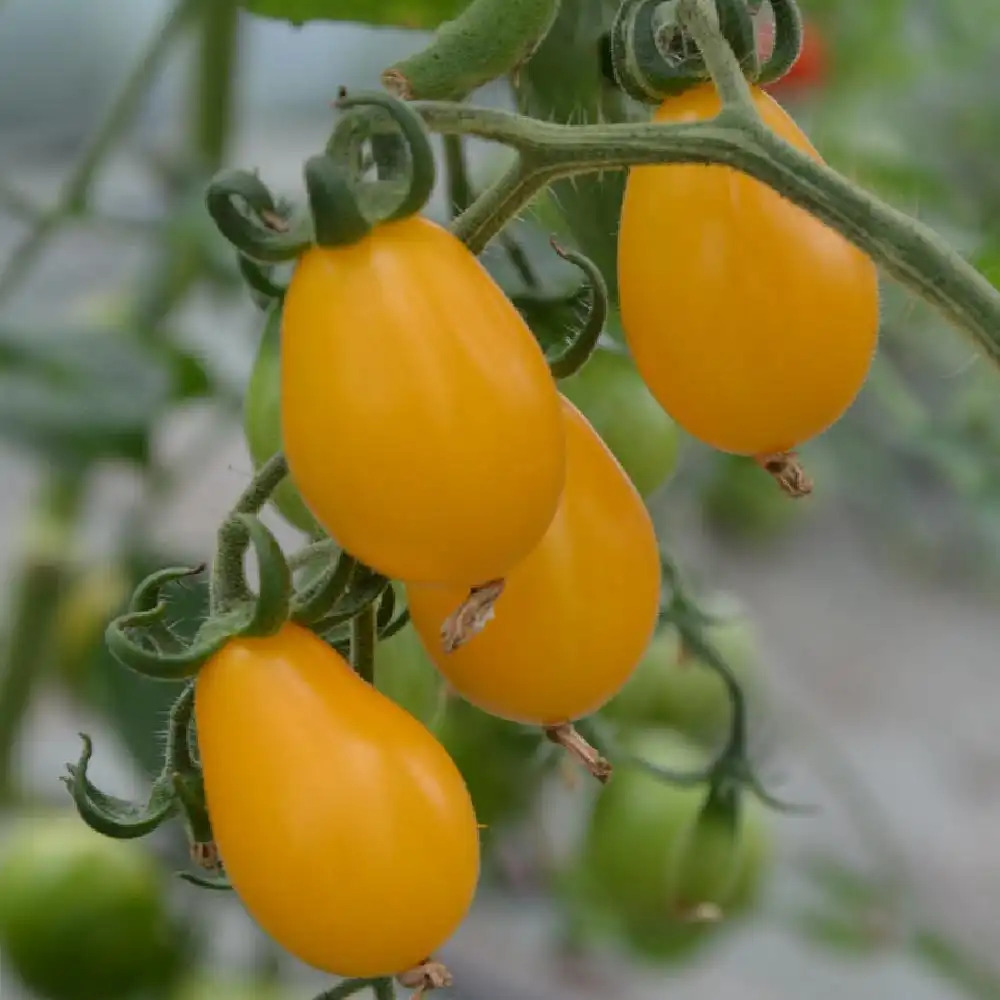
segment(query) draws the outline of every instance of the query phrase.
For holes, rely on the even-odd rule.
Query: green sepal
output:
[[[162,627],[167,608],[166,602],[162,602],[150,611],[128,613],[112,620],[106,629],[105,640],[111,654],[126,667],[154,680],[177,681],[192,677],[206,660],[219,651],[232,634],[224,632],[219,634],[213,629],[202,626],[191,645],[178,650],[165,650],[154,643],[151,633]],[[145,637],[145,642],[135,640],[129,634],[134,631]]]
[[[313,223],[315,244],[325,247],[347,246],[358,242],[371,231],[372,224],[362,211],[350,173],[326,153],[308,158],[304,167],[304,176]]]
[[[72,796],[78,812],[85,823],[97,832],[114,839],[132,839],[144,836],[152,832],[174,813],[176,804],[171,783],[160,778],[154,784],[147,803],[136,803],[104,793],[90,782],[87,772],[93,752],[93,744],[89,736],[81,733],[83,748],[76,764],[66,764],[68,774],[61,778]]]
[[[165,625],[167,605],[160,592],[166,584],[192,573],[190,569],[171,568],[152,574],[136,590],[129,611],[115,619],[108,625],[105,636],[108,649],[123,665],[152,679],[174,681],[191,677],[232,638],[271,635],[289,618],[291,591],[291,574],[281,549],[271,532],[253,515],[240,513],[231,516],[226,525],[241,558],[229,560],[241,564],[242,540],[247,539],[252,544],[258,561],[260,582],[259,592],[245,600],[225,605],[201,625],[192,643],[177,649],[165,649],[156,641],[169,633]],[[229,580],[229,587],[246,582]]]
[[[261,263],[253,260],[241,253],[237,253],[237,265],[241,276],[248,287],[256,305],[263,311],[269,310],[275,301],[282,300],[286,290],[285,286],[279,284],[273,280],[273,266]]]
[[[249,619],[239,627],[237,634],[246,637],[260,637],[274,634],[289,618],[291,609],[292,583],[291,572],[282,550],[274,536],[257,517],[249,514],[236,514],[233,518],[244,526],[256,556],[260,581],[257,594],[251,603]]]
[[[579,371],[590,357],[598,343],[608,315],[609,299],[607,286],[599,268],[583,254],[561,248],[553,239],[552,247],[559,256],[577,266],[583,271],[590,289],[590,304],[584,321],[558,353],[548,353],[547,359],[552,376],[557,379],[567,378]]]
[[[331,612],[313,624],[315,631],[322,634],[350,621],[375,602],[389,585],[387,578],[365,567],[363,571],[355,576],[351,587],[341,600],[336,604]]]
[[[701,808],[678,837],[672,859],[674,900],[681,909],[695,908],[702,904],[713,904],[723,908],[729,901],[735,888],[742,859],[740,835],[741,813],[741,793],[738,785],[712,782]]]
[[[404,608],[401,612],[380,631],[379,638],[382,641],[389,639],[395,635],[405,627],[410,621],[410,613],[408,608]]]
[[[377,129],[371,115],[366,115],[375,163],[380,179],[379,183],[363,185],[359,196],[369,202],[369,217],[376,223],[390,222],[417,214],[424,208],[434,189],[436,181],[436,165],[430,137],[422,118],[405,102],[381,92],[361,92],[340,95],[335,105],[339,110],[354,111],[364,108],[380,109],[395,128],[396,135],[387,135]],[[344,131],[352,144],[356,142],[358,131],[353,124],[359,120],[352,114]],[[328,145],[328,153],[334,154],[341,140],[336,129]],[[401,192],[397,176],[404,171],[408,173]],[[384,184],[392,204],[389,208],[382,193]],[[399,155],[405,150],[407,156]]]
[[[226,170],[217,174],[207,187],[205,198],[208,211],[222,235],[246,257],[264,263],[278,263],[296,258],[312,244],[312,234],[308,219],[304,218],[291,222],[284,219],[270,191],[255,173],[243,170]]]
[[[320,620],[338,603],[348,590],[356,573],[363,569],[349,553],[341,551],[336,560],[331,562],[320,576],[311,582],[301,591],[293,595],[291,607],[291,616],[294,621],[307,625]]]
[[[380,637],[388,627],[392,621],[397,601],[395,588],[391,586],[386,586],[381,595],[376,616],[376,627],[377,633]]]
[[[804,32],[803,18],[795,0],[768,0],[774,19],[774,40],[771,54],[761,68],[755,81],[761,85],[775,82],[786,74],[794,65],[800,54],[803,42]]]

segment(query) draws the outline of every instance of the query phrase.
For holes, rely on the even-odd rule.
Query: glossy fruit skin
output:
[[[694,741],[717,747],[729,730],[731,709],[728,693],[720,677],[696,659],[685,654],[677,630],[666,625],[656,633],[632,676],[619,694],[604,707],[603,714],[630,725],[649,724],[668,726]],[[707,628],[707,638],[724,658],[752,704],[761,694],[762,681],[754,632],[744,618],[730,620]]]
[[[443,748],[419,722],[359,678],[336,652],[304,628],[287,623],[274,637],[234,640],[202,668],[197,680],[195,710],[210,818],[226,872],[250,914],[282,947],[314,967],[341,976],[384,976],[406,970],[437,950],[464,917],[474,894],[479,870],[478,832],[473,808],[461,776]]]
[[[280,373],[281,307],[275,304],[269,311],[244,399],[243,418],[244,434],[253,463],[256,469],[282,449],[281,424],[281,380]],[[288,522],[303,532],[313,535],[321,534],[321,530],[290,479],[285,479],[272,494],[271,502]]]
[[[407,587],[411,619],[434,663],[457,692],[485,711],[514,721],[540,725],[556,725],[595,711],[625,683],[645,649],[657,619],[660,585],[660,560],[654,529],[641,497],[599,436],[571,403],[563,401],[567,451],[565,486],[555,518],[537,548],[508,574],[504,590],[495,604],[495,616],[481,632],[451,654],[444,653],[440,640],[440,624],[466,597],[459,588]]]
[[[396,579],[470,586],[500,577],[537,545],[553,516],[565,475],[565,446],[558,394],[542,351],[518,313],[473,255],[453,236],[427,219],[413,217],[379,226],[359,242],[345,247],[309,249],[298,261],[286,295],[282,329],[282,428],[292,477],[317,519],[344,548],[373,568]]]
[[[755,179],[722,165],[665,165],[633,168],[627,184],[620,230],[618,259],[622,323],[637,369],[664,409],[689,433],[717,449],[750,456],[787,451],[827,429],[848,408],[864,382],[873,357],[879,323],[877,272],[872,261],[838,234]],[[712,118],[721,107],[714,87],[705,84],[664,102],[655,115],[656,122],[692,122]],[[789,143],[819,160],[818,154],[788,115],[763,91],[753,88],[754,101],[766,124]]]
[[[629,944],[640,953],[659,959],[685,954],[717,934],[720,925],[690,924],[679,911],[677,855],[705,798],[705,788],[673,786],[632,767],[618,767],[613,780],[599,793],[579,861],[581,890],[593,905],[617,914]],[[766,810],[755,800],[747,796],[741,821],[738,871],[718,903],[727,917],[735,917],[753,907],[772,858]],[[706,763],[705,755],[680,737],[665,730],[647,729],[631,734],[626,749],[658,765],[680,771],[696,770]]]
[[[89,829],[76,814],[22,818],[5,835],[0,855],[0,943],[4,972],[15,971],[35,996],[49,1000],[114,1000],[169,986],[180,965],[179,935],[167,912],[163,874],[152,857],[139,844],[111,840]]]
[[[675,425],[649,392],[628,356],[617,351],[598,348],[577,374],[559,382],[560,391],[579,408],[619,461],[641,495],[648,496],[671,476],[676,466],[679,448],[679,433]]]

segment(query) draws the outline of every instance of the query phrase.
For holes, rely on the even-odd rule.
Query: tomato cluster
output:
[[[379,181],[366,202],[357,118],[345,117],[322,154],[305,165],[311,218],[306,238],[274,236],[292,229],[257,176],[233,171],[209,187],[209,210],[243,255],[244,275],[273,300],[246,401],[245,430],[259,474],[221,527],[207,620],[184,651],[164,623],[159,588],[192,571],[169,569],[148,578],[107,633],[114,655],[151,677],[196,679],[173,707],[164,773],[143,819],[127,814],[115,835],[140,835],[180,806],[199,862],[220,867],[255,920],[290,952],[319,969],[363,979],[413,975],[452,934],[472,903],[481,869],[480,827],[518,813],[526,784],[511,781],[509,767],[526,768],[546,737],[572,751],[603,781],[611,769],[572,724],[596,712],[638,730],[642,755],[672,757],[670,729],[711,742],[731,735],[705,790],[675,789],[639,771],[618,779],[598,802],[584,849],[586,897],[618,906],[633,939],[670,938],[680,915],[707,905],[730,908],[751,896],[762,855],[759,812],[740,803],[747,776],[739,677],[717,663],[722,630],[696,646],[705,664],[681,668],[680,640],[689,639],[692,618],[675,578],[664,610],[660,548],[643,496],[664,481],[676,460],[676,424],[721,451],[771,460],[828,427],[848,405],[863,381],[874,346],[879,304],[873,263],[838,235],[755,180],[722,166],[641,167],[628,177],[618,247],[621,320],[631,356],[595,348],[606,313],[601,276],[588,261],[593,307],[583,330],[557,357],[547,356],[520,312],[461,239],[419,214],[433,186],[433,154],[421,120],[410,107],[380,94],[339,106],[378,105],[397,125],[408,155],[382,129],[369,135]],[[312,539],[294,567],[256,515],[269,498]],[[709,119],[720,109],[715,90],[705,85],[665,101],[655,117],[663,122]],[[90,743],[67,781],[82,812],[116,807],[86,781]],[[816,152],[776,104],[755,91],[763,122],[811,157]],[[418,653],[437,668],[435,686],[391,672],[392,659]],[[384,177],[404,159],[411,169],[408,190],[393,208],[381,212]],[[258,555],[260,585],[254,594],[242,569],[248,543]],[[287,287],[271,284],[271,262],[293,263]],[[676,630],[656,628],[672,608]],[[199,755],[190,753],[192,711]]]

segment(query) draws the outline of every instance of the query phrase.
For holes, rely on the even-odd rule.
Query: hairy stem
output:
[[[694,163],[727,165],[758,179],[832,227],[865,252],[890,275],[934,306],[954,325],[968,333],[994,362],[1000,363],[1000,292],[930,229],[859,188],[830,167],[797,150],[766,128],[755,115],[730,108],[711,121],[679,124],[630,123],[572,126],[538,121],[504,111],[426,101],[417,105],[429,127],[435,132],[472,135],[509,144],[520,152],[519,160],[455,222],[454,231],[477,253],[552,179],[642,164]]]

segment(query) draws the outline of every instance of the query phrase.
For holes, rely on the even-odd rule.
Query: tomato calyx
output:
[[[796,453],[790,451],[758,456],[754,459],[760,467],[770,474],[784,493],[791,498],[801,498],[812,494],[814,484],[801,464]]]
[[[402,985],[415,991],[413,995],[414,1000],[422,996],[430,990],[448,988],[453,984],[453,977],[449,969],[442,963],[432,958],[428,958],[418,965],[397,975],[396,979]]]
[[[635,100],[655,104],[710,79],[711,75],[701,52],[679,15],[679,2],[665,3],[660,0],[624,0],[602,48],[603,70],[612,82]],[[749,81],[762,84],[776,81],[791,69],[798,57],[803,41],[803,21],[795,0],[767,0],[774,19],[773,45],[766,60],[761,64],[753,18],[763,4],[744,0],[716,0],[716,11],[720,30]]]
[[[571,757],[579,762],[595,778],[603,784],[609,781],[613,772],[613,766],[577,729],[571,722],[543,728],[546,738],[565,749]]]
[[[611,81],[636,101],[655,104],[709,79],[710,75],[702,55],[679,15],[679,1],[664,3],[660,0],[623,0],[605,42],[604,64],[611,70]],[[760,70],[752,14],[745,0],[715,0],[719,28],[748,79],[755,80]]]
[[[482,631],[494,616],[494,605],[503,592],[506,582],[502,579],[486,582],[471,589],[465,601],[446,618],[441,627],[440,633],[442,648],[447,653],[452,653]]]

